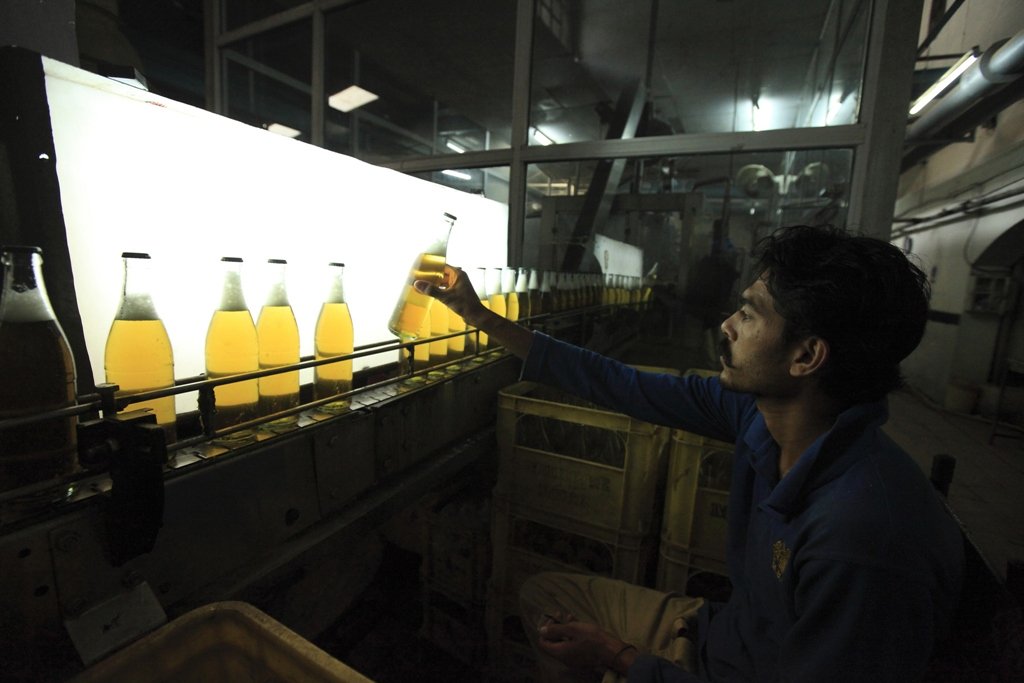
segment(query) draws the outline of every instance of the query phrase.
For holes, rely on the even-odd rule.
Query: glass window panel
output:
[[[565,270],[566,253],[575,248],[583,252],[579,271],[602,273],[598,259],[592,254],[593,236],[589,225],[598,225],[595,233],[642,248],[644,273],[657,266],[658,280],[683,287],[693,265],[717,244],[735,258],[737,268],[745,275],[746,259],[758,240],[780,226],[798,224],[845,226],[853,155],[850,149],[829,149],[627,159],[611,193],[589,186],[599,165],[613,163],[613,159],[538,164],[528,166],[523,253],[524,265],[554,271]],[[596,213],[596,222],[587,218]]]
[[[225,27],[230,30],[273,15],[285,10],[305,4],[310,0],[224,0],[224,15]]]
[[[311,22],[307,20],[287,25],[232,45],[225,49],[227,116],[253,125],[267,127],[275,123],[300,131],[296,138],[307,142],[311,140]]]
[[[348,112],[329,109],[326,147],[376,163],[462,151],[509,148],[510,140],[515,14],[515,0],[423,0],[413,3],[396,0],[376,0],[340,8],[326,16],[326,89],[328,97],[356,83],[379,98]]]
[[[631,106],[642,107],[636,136],[726,132],[824,126],[831,112],[833,125],[855,121],[863,75],[869,2],[837,3],[832,0],[809,0],[799,3],[775,0],[687,3],[679,2],[635,3],[627,13],[613,0],[537,0],[531,91],[531,144],[563,143],[614,137]],[[647,97],[632,106],[631,89],[643,85]],[[565,24],[555,21],[556,7]]]
[[[509,168],[506,166],[474,169],[450,169],[412,174],[416,177],[474,194],[481,195],[488,199],[507,204],[509,197]]]

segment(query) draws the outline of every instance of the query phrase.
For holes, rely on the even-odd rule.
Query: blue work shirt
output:
[[[522,378],[552,384],[593,402],[641,419],[736,444],[728,514],[727,564],[733,589],[728,603],[705,603],[701,610],[698,637],[703,679],[652,655],[640,655],[629,669],[630,682],[738,681],[837,682],[914,681],[923,675],[936,638],[947,634],[960,589],[963,566],[962,531],[918,465],[880,429],[889,416],[886,401],[855,406],[841,413],[830,430],[819,437],[781,480],[778,471],[779,450],[752,395],[725,390],[717,379],[642,372],[593,352],[535,333]]]

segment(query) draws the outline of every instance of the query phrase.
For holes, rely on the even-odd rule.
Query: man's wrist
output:
[[[608,668],[624,676],[639,653],[637,647],[628,643],[623,643],[621,647],[614,653],[607,665]]]

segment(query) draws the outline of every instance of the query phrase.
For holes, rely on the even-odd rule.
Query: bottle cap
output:
[[[42,254],[42,250],[40,247],[32,245],[0,245],[0,251],[14,253],[29,253]]]
[[[328,264],[330,266],[345,267],[345,263],[336,262],[332,262]]]
[[[138,252],[122,252],[121,257],[126,258],[151,259],[149,253]]]
[[[267,263],[274,264],[287,264],[287,260],[283,259],[268,259]]]
[[[239,257],[222,257],[220,261],[225,262],[239,263],[243,262],[243,259]]]

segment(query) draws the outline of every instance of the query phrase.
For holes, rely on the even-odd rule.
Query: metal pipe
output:
[[[1007,40],[997,42],[984,53],[981,58],[965,71],[956,87],[930,108],[907,129],[906,143],[910,144],[927,141],[976,103],[980,99],[993,94],[1010,82],[1024,75],[1024,30]]]

